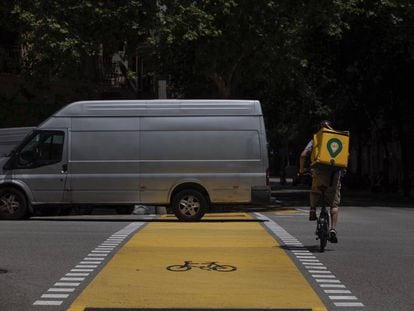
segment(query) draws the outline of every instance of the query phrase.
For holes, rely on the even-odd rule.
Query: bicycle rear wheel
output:
[[[322,210],[319,218],[318,221],[319,222],[318,235],[320,242],[320,252],[324,252],[327,242],[329,238],[329,216],[327,212]]]
[[[323,234],[323,235],[320,239],[320,252],[324,252],[325,248],[327,244],[327,240],[328,241],[327,237]]]

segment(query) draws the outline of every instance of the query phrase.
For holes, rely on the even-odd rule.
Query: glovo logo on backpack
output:
[[[340,154],[343,148],[342,142],[339,139],[335,138],[331,138],[327,143],[327,149],[331,157],[334,158]]]

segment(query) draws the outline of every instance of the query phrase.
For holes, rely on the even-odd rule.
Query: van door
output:
[[[139,119],[135,117],[110,117],[88,118],[73,118],[70,134],[69,180],[72,203],[115,204],[131,204],[140,202],[139,183],[139,162],[138,157],[139,135]]]
[[[33,132],[17,149],[12,162],[13,176],[13,180],[26,184],[32,192],[33,198],[33,203],[63,203],[67,172],[67,130],[60,130],[38,130]]]

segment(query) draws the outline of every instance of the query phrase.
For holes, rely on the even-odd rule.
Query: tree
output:
[[[84,77],[88,79],[94,78],[96,57],[103,52],[109,55],[126,45],[129,52],[134,51],[138,43],[146,40],[149,32],[154,26],[156,13],[158,9],[155,2],[147,0],[121,1],[80,1],[36,0],[22,2],[15,5],[12,12],[20,22],[20,30],[22,42],[26,47],[27,51],[25,66],[26,71],[31,74],[39,74],[44,78],[68,77],[72,79],[78,79]]]

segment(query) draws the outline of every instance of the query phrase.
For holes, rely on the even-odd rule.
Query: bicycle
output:
[[[319,216],[317,218],[316,239],[320,241],[320,252],[324,252],[325,248],[330,237],[329,229],[330,221],[330,216],[326,207],[325,192],[328,187],[324,185],[320,185],[318,188],[321,192],[320,200],[321,202],[321,208]]]
[[[218,262],[197,263],[193,263],[192,261],[184,261],[184,265],[172,265],[167,267],[166,269],[170,271],[177,272],[182,272],[190,270],[194,267],[194,268],[198,268],[202,270],[210,271],[225,272],[231,272],[237,270],[237,268],[233,266],[229,265],[220,265],[216,263]]]

